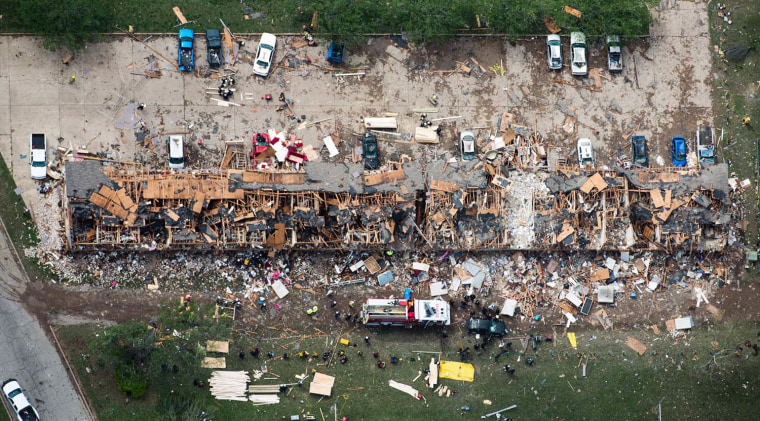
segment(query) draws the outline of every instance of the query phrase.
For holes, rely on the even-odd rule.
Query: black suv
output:
[[[487,334],[491,336],[502,337],[508,332],[504,322],[500,321],[484,319],[478,319],[470,318],[467,323],[467,329],[468,333],[472,333]]]
[[[377,137],[373,134],[368,132],[363,135],[362,139],[362,152],[364,163],[364,167],[369,170],[373,170],[377,169],[380,165],[379,157],[378,152],[378,144]]]

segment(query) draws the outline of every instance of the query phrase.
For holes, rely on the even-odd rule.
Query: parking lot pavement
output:
[[[487,127],[492,130],[502,112],[514,113],[516,124],[537,129],[551,145],[563,148],[562,155],[574,163],[577,138],[591,138],[598,165],[616,165],[616,158],[630,158],[630,136],[635,133],[647,136],[652,166],[669,166],[669,138],[677,134],[692,138],[699,123],[712,121],[710,51],[705,3],[681,1],[675,9],[653,11],[655,19],[650,38],[626,42],[624,49],[624,71],[614,76],[606,73],[606,54],[603,43],[589,43],[589,69],[601,68],[600,87],[594,88],[594,78],[574,78],[567,67],[554,73],[547,70],[544,37],[518,41],[514,47],[500,39],[460,39],[446,43],[436,51],[418,47],[400,51],[388,38],[373,39],[371,43],[349,50],[344,71],[326,71],[325,45],[295,49],[281,36],[274,61],[280,64],[266,80],[251,74],[257,36],[242,37],[247,41],[237,63],[237,93],[229,100],[241,106],[221,107],[212,99],[219,80],[178,72],[175,67],[177,39],[173,35],[149,37],[148,45],[172,62],[167,62],[143,44],[120,35],[89,46],[67,66],[60,61],[64,53],[44,51],[36,37],[0,37],[0,149],[27,201],[34,209],[37,184],[28,177],[28,137],[34,131],[48,134],[50,154],[57,147],[107,153],[110,158],[122,161],[139,161],[162,167],[166,162],[165,133],[186,132],[191,167],[217,167],[227,140],[245,139],[248,149],[253,133],[266,129],[289,130],[320,151],[323,136],[341,125],[341,155],[332,160],[350,160],[353,134],[363,131],[359,118],[397,112],[401,132],[410,133],[419,123],[419,116],[411,110],[431,107],[429,96],[437,93],[440,111],[427,118],[462,116],[445,122],[442,143],[435,146],[380,143],[381,155],[397,158],[402,152],[417,158],[425,156],[456,156],[456,132],[473,127]],[[159,135],[152,151],[138,144],[132,129],[119,130],[115,125],[134,116]],[[330,117],[335,118],[319,127],[296,128],[298,124],[277,110],[280,91],[292,100],[296,116],[306,115],[307,122]],[[479,77],[458,72],[444,76],[437,71],[450,71],[469,58],[476,59],[488,74]],[[205,41],[196,39],[196,66],[206,75]],[[148,78],[141,73],[152,55],[163,75],[159,78]],[[129,102],[146,104],[145,109],[125,117]],[[285,68],[293,58],[308,59],[312,64]],[[502,78],[487,69],[499,63],[507,70]],[[563,36],[564,63],[569,61],[569,41]],[[270,103],[261,99],[266,93],[275,97]],[[362,77],[335,74],[363,72]],[[70,76],[76,75],[76,83],[69,84]]]

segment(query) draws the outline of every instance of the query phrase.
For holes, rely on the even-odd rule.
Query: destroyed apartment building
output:
[[[231,250],[252,249],[335,250],[416,249],[439,250],[647,250],[676,251],[721,250],[727,241],[731,192],[726,165],[714,165],[701,169],[582,170],[558,165],[553,171],[513,169],[504,174],[486,161],[431,161],[424,166],[407,158],[399,162],[386,163],[383,170],[365,174],[362,164],[308,162],[295,172],[221,170],[172,172],[156,171],[137,164],[119,165],[87,160],[66,163],[64,220],[69,250],[105,249],[200,249]]]

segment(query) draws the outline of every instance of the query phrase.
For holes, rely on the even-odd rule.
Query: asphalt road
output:
[[[17,264],[3,227],[0,225],[0,383],[11,377],[18,380],[30,401],[37,409],[42,420],[57,420],[78,421],[91,420],[70,379],[63,362],[54,345],[48,338],[36,317],[26,311],[19,300],[26,286],[27,278],[22,268]]]

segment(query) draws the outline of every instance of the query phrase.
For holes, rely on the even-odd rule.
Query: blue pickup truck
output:
[[[179,34],[179,43],[178,58],[180,71],[192,72],[194,68],[194,31],[190,29],[180,29]]]

